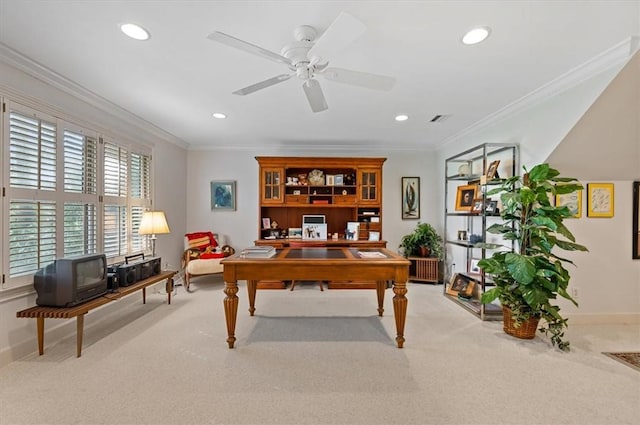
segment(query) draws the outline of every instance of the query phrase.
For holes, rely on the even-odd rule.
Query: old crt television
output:
[[[36,304],[43,306],[70,307],[100,296],[108,292],[107,263],[105,254],[88,254],[79,256],[59,259],[37,271],[34,276],[34,286],[37,293]]]

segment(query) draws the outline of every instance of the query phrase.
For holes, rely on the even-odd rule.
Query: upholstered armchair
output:
[[[198,276],[222,273],[223,269],[221,262],[222,259],[236,252],[230,245],[219,246],[218,241],[218,235],[215,235],[211,232],[196,232],[185,234],[185,250],[183,255],[182,264],[184,270],[185,282],[185,289],[189,291],[190,280],[192,276]]]

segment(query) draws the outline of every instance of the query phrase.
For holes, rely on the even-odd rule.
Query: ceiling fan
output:
[[[237,49],[286,65],[292,72],[278,75],[260,82],[248,86],[233,92],[233,94],[244,96],[265,88],[284,82],[295,76],[304,81],[302,87],[313,112],[320,112],[326,110],[328,106],[319,82],[314,78],[319,75],[330,81],[379,90],[390,90],[395,83],[395,79],[391,77],[339,68],[328,67],[328,58],[339,51],[364,33],[366,29],[364,24],[349,14],[342,12],[322,35],[316,39],[318,33],[313,27],[305,25],[294,28],[295,41],[283,48],[280,54],[264,49],[258,46],[218,31],[209,34],[207,38]]]

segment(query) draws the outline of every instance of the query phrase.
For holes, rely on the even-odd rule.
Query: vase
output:
[[[503,329],[505,333],[520,339],[533,339],[535,336],[537,328],[540,318],[535,316],[530,318],[525,321],[517,328],[514,325],[515,321],[512,317],[512,313],[510,308],[503,306]]]

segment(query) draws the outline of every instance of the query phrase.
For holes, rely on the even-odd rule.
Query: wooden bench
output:
[[[171,294],[173,290],[173,276],[178,272],[174,271],[162,271],[161,273],[135,283],[129,286],[121,287],[116,291],[107,293],[99,297],[75,306],[69,307],[59,307],[37,306],[16,312],[16,317],[21,318],[37,318],[37,331],[39,355],[43,355],[44,351],[44,322],[45,318],[58,318],[67,319],[76,317],[77,321],[77,357],[81,357],[83,334],[84,318],[85,314],[94,309],[121,298],[142,289],[143,304],[146,304],[146,288],[161,281],[166,279],[167,304],[171,304]]]

